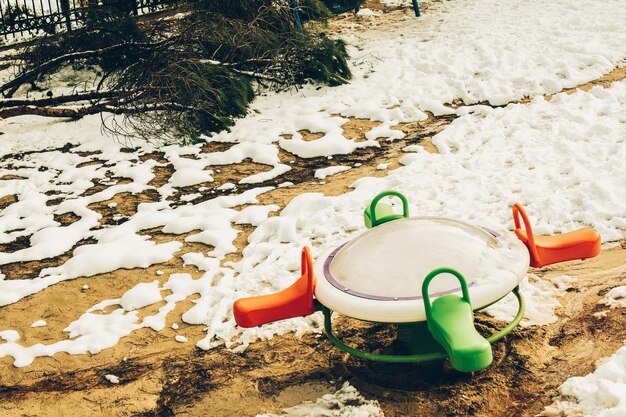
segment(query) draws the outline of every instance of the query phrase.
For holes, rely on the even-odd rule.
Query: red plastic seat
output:
[[[255,327],[264,324],[295,317],[310,315],[315,312],[315,308],[313,295],[315,283],[312,260],[309,248],[305,246],[302,250],[301,259],[301,277],[293,284],[284,290],[277,293],[260,296],[243,298],[236,300],[233,306],[233,310],[236,323],[242,327]]]
[[[516,235],[528,248],[530,255],[530,265],[533,267],[542,267],[551,264],[573,260],[590,258],[599,254],[601,249],[601,237],[593,228],[585,228],[562,234],[550,236],[536,235],[532,234],[532,228],[529,220],[524,210],[520,204],[515,204],[512,209]],[[521,228],[520,216],[524,224],[524,229]]]

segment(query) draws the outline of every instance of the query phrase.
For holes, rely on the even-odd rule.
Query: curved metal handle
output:
[[[456,277],[460,283],[464,300],[469,304],[471,309],[471,304],[467,284],[465,279],[461,273],[454,269],[446,267],[438,268],[430,272],[426,277],[422,285],[422,294],[425,311],[427,318],[431,318],[431,304],[429,296],[428,288],[432,280],[437,276],[441,274],[446,273],[450,274]]]
[[[527,246],[531,256],[537,263],[540,263],[538,252],[534,241],[534,237],[531,224],[525,211],[522,206],[518,202],[512,206],[512,211],[515,228],[516,231],[521,229],[520,216],[524,224],[524,227],[526,235],[526,242],[524,242]],[[515,234],[523,241],[518,233]]]
[[[384,191],[378,194],[372,201],[370,205],[370,211],[372,228],[384,222],[384,218],[380,219],[376,219],[376,213],[375,209],[378,203],[383,197],[388,196],[393,196],[397,197],[401,200],[403,207],[403,212],[402,214],[404,218],[408,218],[409,214],[408,201],[404,195],[396,191],[390,190],[388,191]]]
[[[307,300],[311,299],[311,304],[313,301],[313,296],[315,281],[313,266],[312,258],[310,250],[307,246],[304,246],[301,253],[301,275],[306,276],[307,284]]]

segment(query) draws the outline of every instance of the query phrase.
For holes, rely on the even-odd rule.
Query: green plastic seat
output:
[[[472,372],[484,369],[492,363],[493,359],[491,346],[489,342],[477,332],[474,326],[474,318],[466,282],[463,276],[457,271],[450,268],[439,268],[428,274],[422,286],[422,293],[427,319],[427,327],[433,337],[446,351],[454,369],[463,372]],[[463,298],[453,294],[444,295],[438,298],[431,305],[428,287],[433,278],[442,273],[448,273],[454,275],[461,284]]]
[[[364,211],[364,220],[365,226],[369,229],[390,221],[409,217],[408,201],[404,195],[396,191],[384,191],[379,194],[373,199],[371,203]],[[398,197],[402,201],[403,207],[403,214],[395,214],[391,205],[379,202],[382,198],[391,195]]]

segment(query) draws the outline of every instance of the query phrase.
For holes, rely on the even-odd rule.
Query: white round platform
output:
[[[393,323],[424,321],[426,319],[421,294],[422,283],[427,274],[436,268],[449,267],[457,270],[467,279],[473,310],[479,309],[500,299],[514,289],[525,276],[529,265],[529,255],[526,246],[509,231],[498,233],[460,221],[441,218],[422,217],[397,220],[380,225],[337,247],[329,250],[318,259],[314,266],[316,278],[315,296],[323,305],[339,313],[362,320]],[[431,282],[429,290],[432,299],[445,294],[460,293],[460,283],[449,274],[442,274]]]

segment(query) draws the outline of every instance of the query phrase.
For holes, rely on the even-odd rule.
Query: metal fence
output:
[[[142,15],[159,11],[178,3],[180,0],[0,0],[0,36],[7,38],[18,38],[45,33],[52,34],[64,31],[69,31],[80,26],[89,12],[104,8],[135,15]]]

